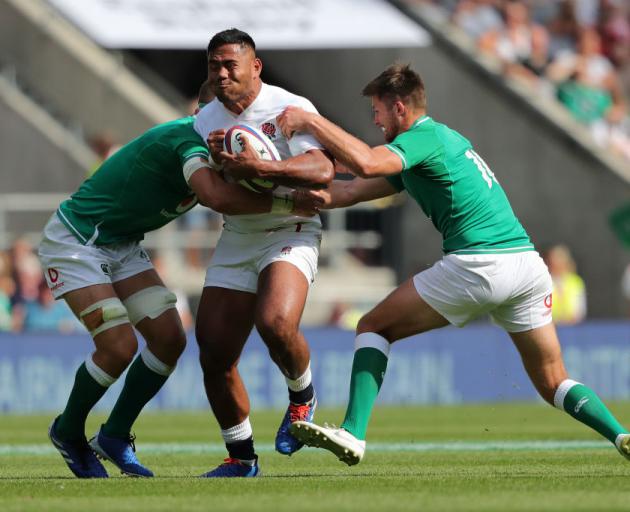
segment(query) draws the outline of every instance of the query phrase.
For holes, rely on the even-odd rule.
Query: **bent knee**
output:
[[[128,366],[134,358],[138,348],[138,343],[134,335],[130,335],[108,340],[104,343],[100,343],[97,351],[117,366],[124,367]]]
[[[203,374],[205,378],[212,377],[217,377],[229,379],[232,374],[237,371],[238,360],[234,361],[224,356],[224,355],[205,350],[200,350],[199,359]]]
[[[164,351],[174,355],[174,356],[179,357],[185,349],[187,341],[184,331],[178,325],[174,325],[166,330],[162,330],[159,335],[153,341],[153,345],[159,345]]]
[[[292,320],[286,315],[278,313],[266,314],[256,319],[255,325],[259,333],[269,348],[274,347],[278,341],[282,344],[289,343],[297,334],[299,328],[297,323]]]
[[[359,321],[357,325],[356,332],[357,335],[365,333],[374,333],[378,334],[391,342],[395,341],[392,337],[389,327],[387,324],[370,313],[366,313]]]

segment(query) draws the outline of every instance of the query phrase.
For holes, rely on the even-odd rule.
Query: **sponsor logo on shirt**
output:
[[[195,194],[191,194],[178,204],[175,211],[180,214],[186,212],[197,204],[197,198]]]
[[[292,249],[292,246],[286,246],[281,249],[281,255],[286,256],[290,254]]]
[[[550,294],[545,297],[544,302],[545,307],[550,308],[552,308],[553,298],[552,299],[552,294]]]
[[[266,122],[262,124],[260,128],[263,133],[268,137],[273,140],[276,138],[276,126],[271,122]]]
[[[175,208],[175,212],[170,212],[164,208],[160,211],[160,215],[167,218],[176,218],[194,207],[198,202],[197,198],[195,194],[191,194],[182,200]]]
[[[59,271],[52,267],[47,269],[47,272],[51,283],[56,283],[59,277]]]
[[[57,290],[65,285],[65,282],[63,281],[58,282],[59,278],[59,271],[56,269],[51,267],[46,270],[50,283],[50,287],[51,291]]]

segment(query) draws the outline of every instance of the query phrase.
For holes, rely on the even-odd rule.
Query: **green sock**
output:
[[[365,440],[367,429],[373,406],[377,397],[382,384],[387,365],[390,344],[382,337],[374,333],[364,333],[357,336],[355,343],[355,349],[351,377],[349,402],[344,420],[341,426],[360,440]]]
[[[85,423],[88,415],[91,410],[104,394],[115,379],[109,376],[99,369],[105,378],[99,378],[100,384],[92,375],[86,367],[86,363],[94,368],[95,366],[90,356],[77,370],[73,387],[65,409],[57,421],[55,429],[55,434],[63,441],[68,441],[80,439],[85,436]]]
[[[556,407],[563,409],[570,415],[582,423],[592,428],[613,443],[619,434],[629,433],[616,419],[597,395],[589,388],[580,383],[568,379],[563,381],[556,392],[554,399]]]
[[[143,408],[157,393],[162,387],[173,369],[160,361],[151,353],[146,348],[142,354],[137,356],[128,371],[122,391],[107,421],[103,427],[103,432],[106,436],[122,438],[126,438],[129,434],[132,426]]]

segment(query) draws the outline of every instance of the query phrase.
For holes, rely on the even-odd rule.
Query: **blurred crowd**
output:
[[[55,300],[47,284],[34,248],[28,240],[22,238],[15,241],[8,251],[0,251],[0,332],[16,332],[83,333],[87,332],[63,300]],[[171,286],[172,291],[178,296],[177,307],[185,329],[190,330],[194,324],[188,298],[184,292],[176,287]],[[167,274],[162,258],[158,255],[153,255],[152,260],[156,270],[162,277]]]
[[[627,100],[630,95],[630,2],[626,0],[430,0],[426,2],[446,11],[452,22],[463,30],[475,43],[480,53],[493,56],[498,59],[505,74],[529,85],[539,95],[555,96],[569,111],[577,121],[588,126],[597,144],[630,160],[630,120]]]

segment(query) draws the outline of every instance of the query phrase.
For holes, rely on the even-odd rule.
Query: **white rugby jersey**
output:
[[[264,132],[275,145],[282,159],[302,154],[312,149],[323,149],[320,143],[310,134],[295,134],[291,139],[287,140],[276,123],[276,118],[289,105],[300,107],[307,111],[317,113],[315,107],[309,100],[291,93],[279,87],[267,85],[263,83],[259,94],[250,106],[238,115],[225,108],[221,102],[216,98],[200,111],[194,124],[195,131],[206,141],[211,130],[227,129],[237,124],[244,124],[253,126]],[[242,233],[287,229],[305,231],[321,230],[321,221],[319,216],[307,218],[286,214],[265,213],[267,214],[224,215],[225,228],[231,231]],[[281,186],[275,190],[279,193],[292,189]]]

